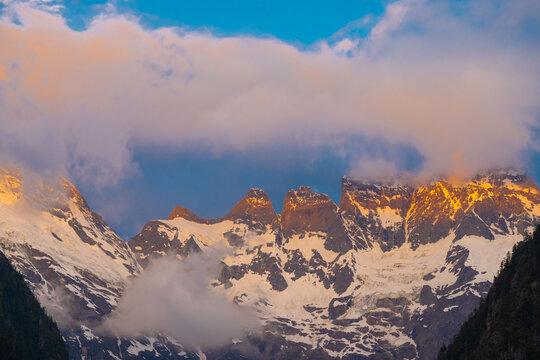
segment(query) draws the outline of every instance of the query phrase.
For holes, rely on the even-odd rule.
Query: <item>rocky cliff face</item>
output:
[[[352,245],[347,233],[337,206],[327,195],[313,193],[309,187],[301,186],[297,191],[291,190],[286,195],[281,216],[281,224],[284,235],[286,239],[290,239],[297,235],[304,235],[310,233],[322,233],[325,237],[324,248],[333,252],[343,253],[351,249]]]
[[[406,238],[406,232],[405,221],[411,204],[411,200],[414,189],[410,186],[398,184],[366,183],[344,177],[342,184],[342,193],[339,207],[349,232],[353,238],[357,249],[366,249],[372,247],[373,241],[377,241],[380,247],[385,251],[404,245]]]
[[[414,248],[424,244],[433,243],[447,236],[454,230],[457,240],[467,235],[475,235],[491,239],[497,234],[524,233],[526,228],[531,226],[531,216],[540,199],[536,185],[522,173],[501,171],[477,176],[467,183],[451,183],[444,179],[421,186],[397,184],[365,184],[344,177],[340,209],[355,237],[358,248],[369,248],[375,240],[384,251],[401,246],[407,241]]]
[[[442,342],[450,338],[488,289],[498,265],[507,252],[540,219],[540,194],[537,186],[521,173],[497,172],[478,176],[465,183],[452,183],[444,179],[423,185],[365,183],[344,177],[339,207],[326,195],[313,193],[307,186],[287,192],[281,216],[276,215],[266,195],[260,190],[253,190],[234,208],[243,210],[216,220],[202,219],[184,209],[173,211],[169,219],[149,222],[129,244],[142,263],[171,251],[181,259],[193,251],[204,251],[218,244],[225,244],[233,250],[223,258],[223,269],[218,282],[232,299],[242,305],[256,308],[265,325],[264,337],[250,340],[255,344],[266,344],[257,357],[296,356],[309,358],[348,357],[434,358]],[[248,201],[255,191],[264,202]]]

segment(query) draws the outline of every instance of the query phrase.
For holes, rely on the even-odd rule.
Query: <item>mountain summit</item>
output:
[[[188,209],[178,205],[169,215],[168,220],[172,220],[179,218],[203,224],[213,224],[228,220],[245,222],[249,222],[257,226],[264,226],[268,225],[277,226],[278,218],[268,195],[262,189],[250,189],[244,198],[237,203],[227,215],[217,219],[207,219],[198,216]]]

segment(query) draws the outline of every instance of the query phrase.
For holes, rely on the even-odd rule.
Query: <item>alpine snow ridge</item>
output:
[[[263,190],[253,189],[226,215],[218,219],[205,219],[182,207],[174,208],[167,220],[151,220],[129,243],[123,242],[89,206],[76,188],[64,178],[57,187],[39,183],[35,192],[24,191],[24,180],[19,173],[1,170],[0,177],[0,245],[7,258],[24,277],[37,298],[58,323],[69,346],[71,359],[96,358],[156,358],[175,359],[200,357],[185,350],[180,339],[173,339],[166,334],[130,339],[101,334],[94,329],[114,310],[127,283],[142,272],[152,260],[170,254],[180,259],[220,247],[229,249],[223,256],[221,272],[212,283],[212,288],[225,294],[238,305],[254,308],[264,326],[262,335],[252,335],[245,340],[256,350],[249,355],[255,358],[368,358],[433,359],[442,343],[450,339],[487,291],[504,255],[540,220],[540,193],[537,185],[521,172],[495,171],[479,175],[464,184],[443,179],[419,186],[395,183],[368,183],[344,177],[339,207],[325,194],[317,194],[306,186],[286,193],[282,214],[276,214],[269,198]],[[207,358],[234,357],[240,344],[235,343],[207,352]]]
[[[344,177],[339,207],[327,195],[314,193],[308,186],[286,193],[282,214],[276,215],[267,195],[260,190],[251,189],[229,214],[219,219],[202,219],[180,206],[172,211],[168,219],[151,221],[128,243],[143,265],[151,259],[171,253],[182,259],[193,251],[201,252],[225,242],[233,251],[224,257],[219,286],[238,304],[256,308],[265,328],[263,338],[250,340],[255,344],[265,343],[257,357],[308,358],[386,357],[402,359],[434,358],[441,344],[451,338],[488,290],[501,261],[514,244],[522,239],[540,218],[540,195],[537,185],[522,173],[513,171],[495,171],[479,175],[464,183],[454,183],[444,179],[420,186],[395,183],[367,183]]]

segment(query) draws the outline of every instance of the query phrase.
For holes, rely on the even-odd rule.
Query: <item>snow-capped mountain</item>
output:
[[[202,252],[225,243],[231,250],[223,259],[223,269],[214,286],[240,305],[256,308],[265,330],[263,337],[250,339],[254,345],[264,343],[257,357],[317,357],[388,356],[392,358],[433,358],[442,343],[449,340],[489,288],[492,279],[505,255],[540,218],[540,194],[536,185],[522,173],[502,171],[477,176],[467,183],[453,183],[443,180],[420,186],[398,184],[366,183],[349,178],[343,178],[341,203],[337,207],[327,195],[313,193],[307,186],[287,192],[281,215],[276,215],[269,198],[262,190],[253,189],[225,216],[219,219],[204,219],[181,207],[174,209],[167,220],[151,221],[128,243],[144,267],[150,259],[172,252],[182,258],[193,252]]]
[[[70,347],[72,359],[160,358],[171,359],[205,357],[185,351],[181,340],[164,334],[126,338],[101,333],[98,326],[116,307],[128,283],[142,273],[152,260],[171,253],[181,260],[194,253],[204,253],[219,248],[223,254],[221,271],[209,286],[240,306],[254,308],[263,324],[263,334],[252,334],[243,342],[206,352],[207,358],[236,357],[240,346],[250,345],[252,358],[359,358],[363,357],[408,359],[433,357],[441,344],[453,335],[488,289],[501,261],[514,244],[540,219],[540,193],[537,185],[523,174],[509,171],[480,175],[465,184],[442,180],[419,186],[394,183],[367,183],[348,178],[343,179],[341,200],[338,207],[327,195],[313,193],[307,186],[287,192],[281,215],[276,214],[269,198],[263,190],[253,189],[223,218],[205,220],[184,207],[175,207],[167,220],[149,221],[140,233],[127,243],[120,239],[88,205],[76,188],[65,179],[53,186],[38,181],[28,187],[20,174],[1,170],[0,175],[0,249],[26,280],[41,303],[59,324]]]
[[[166,356],[179,353],[178,348],[167,339],[157,336],[153,339],[119,339],[109,336],[97,336],[92,329],[100,324],[105,316],[114,309],[128,279],[139,274],[142,268],[126,243],[115,234],[97,213],[91,211],[84,198],[72,184],[63,178],[50,184],[36,179],[31,185],[26,183],[19,172],[0,170],[0,249],[19,273],[23,275],[36,297],[58,324],[69,347],[70,359],[91,358],[137,358],[141,348],[153,343],[152,352]]]

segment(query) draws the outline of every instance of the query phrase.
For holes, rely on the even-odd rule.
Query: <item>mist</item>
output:
[[[260,329],[260,323],[254,311],[248,308],[237,305],[218,289],[212,289],[210,283],[216,278],[221,267],[218,254],[208,253],[203,254],[193,254],[181,261],[171,255],[154,260],[144,272],[128,284],[115,310],[98,331],[111,335],[125,337],[136,337],[160,333],[169,335],[177,340],[186,348],[191,350],[209,349],[233,343],[232,339],[243,339],[249,333],[256,334]]]

